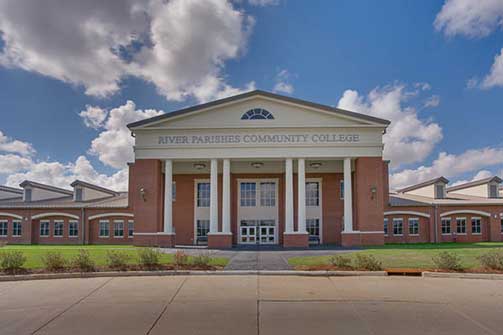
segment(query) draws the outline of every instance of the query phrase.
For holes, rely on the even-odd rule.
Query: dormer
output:
[[[12,199],[21,198],[23,195],[23,190],[21,189],[4,186],[0,185],[0,200]]]
[[[503,180],[496,176],[478,180],[471,182],[458,185],[450,187],[446,191],[449,193],[487,198],[500,198],[499,190],[500,184]]]
[[[105,198],[119,195],[119,193],[112,190],[108,189],[88,183],[80,180],[75,180],[71,185],[74,189],[73,193],[74,201],[80,202],[81,201],[87,201]]]
[[[35,182],[26,180],[19,185],[23,190],[23,201],[27,202],[43,200],[47,200],[61,198],[70,196],[74,195],[72,191],[56,187]]]
[[[418,184],[414,185],[398,190],[398,193],[420,196],[430,198],[438,199],[442,199],[446,197],[446,186],[449,181],[444,177],[441,177],[434,179]]]

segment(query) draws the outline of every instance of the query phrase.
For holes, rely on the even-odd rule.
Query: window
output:
[[[103,238],[105,237],[109,237],[109,221],[107,220],[100,220],[99,223],[99,237]]]
[[[210,224],[209,220],[197,220],[197,228],[196,226],[197,237],[206,237],[209,231],[209,224]]]
[[[305,200],[306,202],[306,206],[311,206],[318,207],[319,205],[319,182],[306,182],[305,190],[306,192]]]
[[[471,221],[472,227],[472,234],[481,234],[481,218],[479,217],[472,217]]]
[[[503,218],[501,218],[500,221],[500,232],[503,233]]]
[[[128,237],[131,238],[133,237],[134,231],[134,222],[133,220],[129,220],[128,223]]]
[[[8,232],[8,221],[4,220],[3,220],[1,221],[0,222],[0,236],[7,236]]]
[[[172,185],[172,200],[173,202],[176,201],[176,182],[173,182]]]
[[[70,220],[69,223],[69,237],[77,237],[78,235],[78,221],[74,220]]]
[[[83,190],[82,188],[78,188],[74,191],[76,192],[75,195],[75,200],[78,201],[82,201],[83,197]]]
[[[54,223],[54,232],[53,236],[56,237],[62,237],[63,235],[63,229],[64,221],[60,220],[55,220]]]
[[[22,235],[22,230],[21,221],[19,220],[13,220],[12,223],[13,223],[13,227],[12,236],[16,236],[18,237]]]
[[[490,194],[489,193],[490,198],[498,198],[498,185],[493,185],[495,184],[491,185],[490,185],[489,192]]]
[[[401,218],[394,218],[393,221],[393,235],[403,235],[403,219]]]
[[[340,199],[344,199],[344,182],[342,179],[340,182]]]
[[[30,189],[25,189],[24,192],[24,201],[29,202],[31,201],[32,197],[32,190]]]
[[[49,236],[49,221],[41,221],[40,224],[40,236],[45,237]]]
[[[261,182],[260,185],[260,205],[264,207],[274,207],[276,204],[276,183],[274,182]]]
[[[440,199],[444,198],[444,185],[442,184],[438,185],[435,185],[435,188],[436,198]]]
[[[119,238],[125,237],[124,236],[124,221],[122,220],[115,220],[114,223],[114,237]]]
[[[257,120],[274,119],[274,116],[268,111],[264,109],[260,108],[254,108],[256,109],[251,109],[242,115],[241,120]]]
[[[384,222],[383,227],[384,235],[386,235],[387,237],[388,233],[388,218],[384,218]]]
[[[206,183],[204,182],[202,183],[198,183],[197,186],[197,206],[200,207],[209,207],[210,205],[210,183]]]
[[[449,218],[442,218],[441,221],[441,231],[443,235],[451,234],[451,219]]]
[[[409,235],[418,235],[419,233],[419,219],[417,218],[409,218],[408,221],[409,231]]]
[[[460,234],[466,234],[466,218],[456,218],[457,229],[457,233]]]
[[[240,185],[240,203],[241,207],[252,207],[256,206],[256,183],[254,182],[242,182]]]
[[[320,237],[320,224],[319,219],[315,218],[313,219],[306,219],[306,229],[309,234],[309,236],[313,236]]]

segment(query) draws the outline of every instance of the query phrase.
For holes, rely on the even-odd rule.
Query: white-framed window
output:
[[[262,108],[255,108],[249,110],[242,115],[241,120],[261,120],[274,119],[274,116],[268,111]]]
[[[499,197],[498,186],[497,184],[491,184],[489,187],[489,193],[490,198],[497,198]]]
[[[500,221],[500,232],[503,233],[503,218],[501,218]]]
[[[197,207],[210,207],[210,183],[204,182],[201,182],[197,183]]]
[[[255,207],[256,205],[256,183],[254,182],[241,182],[240,185],[240,203],[241,207]]]
[[[22,234],[22,225],[20,220],[14,220],[12,221],[13,227],[12,232],[12,236],[16,237],[20,237]]]
[[[441,232],[443,235],[447,235],[451,234],[451,219],[449,218],[442,218],[441,221]]]
[[[173,202],[176,201],[176,182],[172,182],[172,200]]]
[[[472,234],[481,234],[481,218],[479,217],[472,217],[471,220],[471,228]]]
[[[342,179],[340,182],[340,199],[343,200],[344,198],[344,182]]]
[[[48,237],[49,235],[49,221],[47,220],[43,220],[45,221],[40,221],[40,236],[43,237]]]
[[[435,185],[436,198],[441,199],[445,197],[445,185],[441,184],[436,184],[438,185]]]
[[[79,224],[77,220],[69,220],[69,234],[68,232],[69,237],[78,237],[79,228]]]
[[[320,220],[317,218],[312,218],[310,219],[306,219],[306,229],[309,234],[309,236],[315,236],[319,238],[320,236]]]
[[[128,238],[132,238],[134,233],[134,221],[132,220],[128,220]]]
[[[403,218],[394,218],[393,221],[393,235],[399,235],[397,236],[403,235]]]
[[[419,235],[419,219],[417,218],[409,218],[408,221],[409,235]]]
[[[75,195],[75,201],[82,201],[83,199],[83,189],[81,188],[76,188],[75,191],[76,192]]]
[[[260,185],[260,205],[263,207],[272,207],[276,206],[276,183],[274,182],[261,182]]]
[[[388,223],[388,218],[384,218],[383,227],[384,235],[387,236],[388,234],[388,227],[389,221]]]
[[[206,237],[209,231],[210,220],[197,220],[197,237]]]
[[[114,237],[117,238],[123,238],[124,236],[124,221],[122,220],[114,220]]]
[[[466,234],[466,218],[456,218],[456,230],[457,234]]]
[[[61,237],[63,236],[64,222],[63,220],[55,220],[54,223],[54,231],[53,236],[56,237]]]
[[[306,206],[309,206],[318,207],[319,205],[320,191],[319,193],[320,186],[319,182],[314,182],[309,181],[311,182],[306,182],[305,190],[306,192],[305,200],[306,202]]]
[[[1,220],[0,223],[0,236],[5,237],[8,235],[8,221],[6,220]]]
[[[99,237],[104,238],[109,237],[109,221],[107,220],[100,220],[99,223]]]

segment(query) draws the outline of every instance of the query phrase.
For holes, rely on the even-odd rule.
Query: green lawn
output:
[[[382,262],[384,268],[413,268],[430,269],[434,268],[432,257],[442,251],[448,251],[456,254],[460,256],[463,267],[467,269],[481,267],[477,257],[486,252],[496,250],[503,252],[503,242],[484,242],[480,243],[450,243],[432,244],[428,243],[420,244],[387,244],[383,246],[376,246],[364,248],[363,250],[346,254],[352,258],[357,253],[369,254],[374,256]],[[289,263],[294,266],[309,266],[328,265],[330,256],[311,256],[307,257],[297,257],[289,259]]]
[[[138,247],[123,245],[41,245],[8,245],[0,248],[0,253],[6,251],[19,250],[23,252],[27,259],[24,267],[28,269],[35,269],[43,267],[42,259],[42,255],[49,251],[56,251],[60,252],[69,260],[78,253],[80,249],[87,249],[95,261],[97,266],[101,266],[106,265],[106,254],[108,250],[117,250],[128,253],[130,256],[130,263],[134,264],[138,263],[137,251],[141,248]],[[209,265],[220,266],[224,266],[228,263],[228,258],[218,258],[212,257]],[[173,263],[174,255],[168,254],[163,254],[160,261],[164,264]]]

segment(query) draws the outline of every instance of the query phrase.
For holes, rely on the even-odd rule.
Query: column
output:
[[[218,163],[217,159],[211,159],[210,178],[210,233],[218,233]]]
[[[167,159],[165,162],[165,170],[164,205],[164,223],[163,232],[167,234],[173,234],[172,213],[172,175],[173,169],[172,160]]]
[[[287,158],[285,162],[285,233],[293,233],[293,227],[294,229],[293,220],[293,166],[293,162],[291,158]]]
[[[345,158],[344,161],[344,232],[353,232],[353,222],[352,215],[353,217],[352,208],[352,190],[351,167],[351,158]]]
[[[306,233],[306,209],[305,202],[306,204],[305,197],[305,159],[301,158],[298,161],[298,231],[302,233]]]
[[[222,233],[231,233],[230,224],[230,159],[223,159],[223,186],[222,193],[223,191],[222,198]]]

